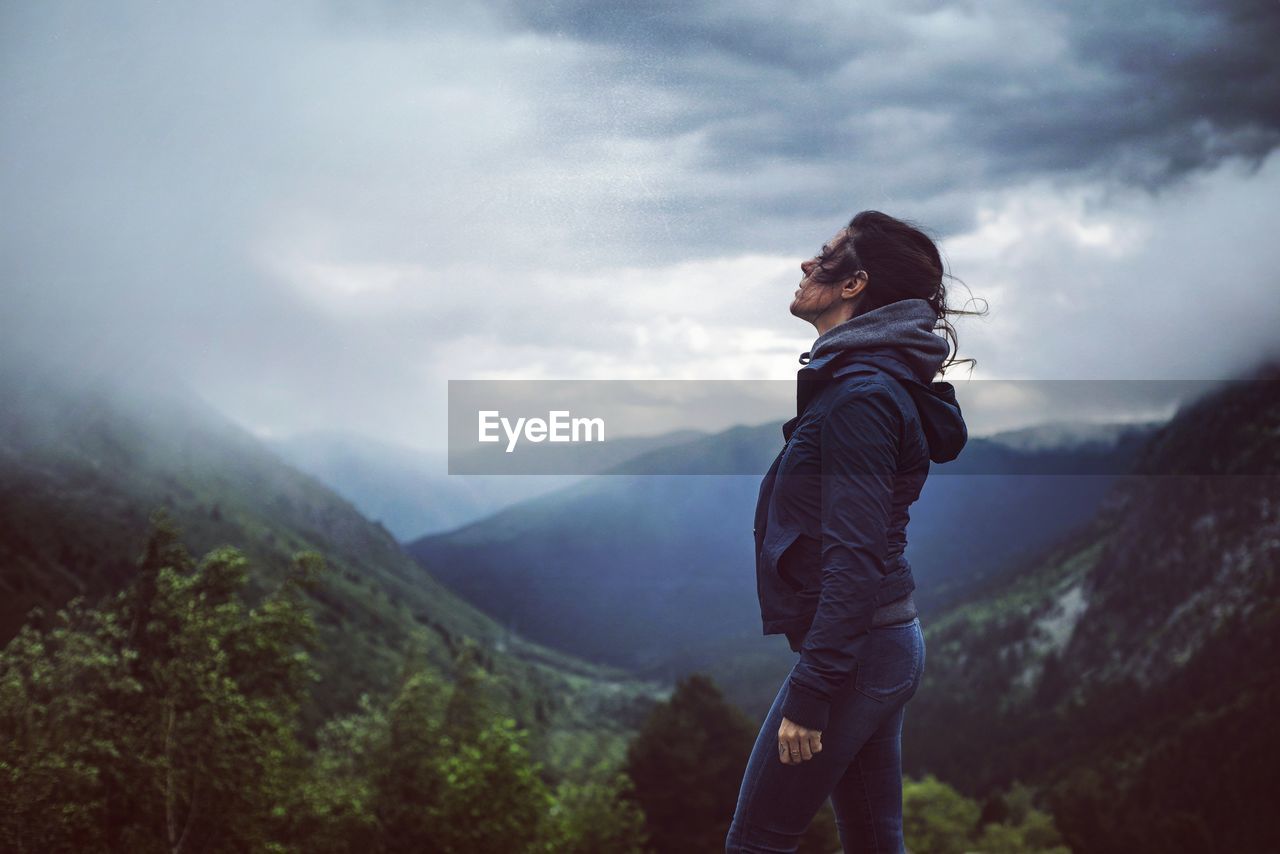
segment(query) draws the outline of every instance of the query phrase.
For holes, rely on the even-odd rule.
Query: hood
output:
[[[931,461],[940,463],[954,460],[967,442],[967,430],[953,386],[949,382],[932,381],[950,351],[949,341],[933,332],[938,318],[928,302],[922,299],[906,299],[872,310],[834,327],[817,338],[812,349],[799,357],[805,371],[819,371],[840,377],[859,364],[869,363],[889,373],[905,387],[915,401],[930,450]]]

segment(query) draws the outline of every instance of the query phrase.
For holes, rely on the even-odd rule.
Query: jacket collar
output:
[[[875,355],[880,365],[902,380],[914,379],[924,383],[932,382],[950,351],[947,340],[933,332],[939,319],[932,306],[924,299],[907,299],[894,302],[857,316],[826,331],[816,339],[811,350],[801,355],[800,363],[819,370],[853,359],[862,360]]]
[[[908,299],[889,304],[840,324],[819,336],[811,350],[799,357],[803,366],[797,373],[797,415],[783,426],[783,434],[788,441],[799,419],[815,396],[828,382],[864,371],[883,371],[899,381],[913,398],[935,462],[945,462],[955,458],[967,442],[967,428],[951,383],[933,380],[950,350],[948,341],[932,331],[938,319],[929,303],[921,299]]]

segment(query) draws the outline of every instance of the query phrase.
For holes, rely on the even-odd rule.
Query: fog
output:
[[[1270,56],[1280,25],[1275,6],[1152,4],[944,3],[788,3],[786,17],[761,3],[591,4],[346,5],[321,3],[91,6],[53,2],[0,8],[0,176],[4,338],[100,371],[164,371],[258,434],[276,436],[317,429],[353,431],[426,450],[444,445],[447,381],[474,379],[790,379],[817,332],[786,312],[802,261],[858,210],[873,208],[921,222],[939,239],[951,273],[954,306],[988,309],[983,318],[956,318],[961,355],[979,362],[951,380],[1010,379],[1215,379],[1233,376],[1275,350],[1277,243],[1272,237],[1280,203],[1280,80]],[[1027,404],[1026,424],[1056,414],[1042,401]]]

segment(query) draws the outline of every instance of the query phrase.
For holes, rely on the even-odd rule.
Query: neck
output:
[[[826,311],[811,320],[820,336],[834,327],[853,319],[859,312],[859,308],[865,301],[865,295],[861,293],[855,299],[840,299],[829,305]]]
[[[820,337],[832,328],[851,319],[854,316],[852,311],[843,310],[838,312],[826,312],[811,321]]]

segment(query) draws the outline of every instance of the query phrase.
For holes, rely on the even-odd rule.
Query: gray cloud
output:
[[[903,173],[890,176],[903,195],[913,200],[954,188],[1008,184],[1045,172],[1134,183],[1152,189],[1235,156],[1257,163],[1280,141],[1280,69],[1274,61],[1274,45],[1280,41],[1280,6],[1260,0],[1243,0],[1211,6],[1181,2],[840,4],[807,2],[788,3],[788,16],[778,16],[776,5],[734,2],[601,4],[584,1],[543,4],[507,3],[504,11],[537,30],[605,45],[628,59],[614,79],[690,93],[687,109],[680,115],[655,117],[658,133],[705,132],[700,167],[751,170],[779,160],[816,164],[851,177],[887,166],[876,150],[874,115],[891,112],[899,121],[891,142]],[[805,193],[791,201],[814,212],[849,200],[845,186],[833,181],[827,195]],[[968,161],[969,168],[932,174],[939,152]],[[909,177],[929,173],[927,184]]]
[[[1153,379],[1175,369],[1206,377],[1235,366],[1259,348],[1278,313],[1268,290],[1277,255],[1252,224],[1275,220],[1274,171],[1238,179],[1229,170],[1259,163],[1276,145],[1279,84],[1267,51],[1277,32],[1275,4],[1235,3],[1199,10],[1189,4],[845,3],[728,3],[221,4],[179,8],[130,1],[101,7],[53,2],[0,6],[1,333],[100,360],[150,360],[175,370],[249,425],[277,430],[335,425],[407,442],[440,433],[444,378],[472,375],[787,377],[813,330],[785,314],[798,262],[856,210],[873,206],[927,223],[977,294],[994,298],[992,326],[970,325],[960,339],[995,375],[1029,369],[1057,377],[1073,353],[1095,378],[1115,364]],[[1063,218],[1126,234],[1132,218],[1150,225],[1149,245],[1081,242]],[[1136,332],[1153,303],[1184,345],[1171,360],[1158,329]],[[1035,206],[1086,189],[1090,207]],[[1188,277],[1173,250],[1191,250],[1201,259]],[[1004,250],[986,253],[978,244],[1014,233]],[[1183,208],[1203,204],[1212,215],[1200,222]],[[1081,351],[1083,323],[1099,343]]]

